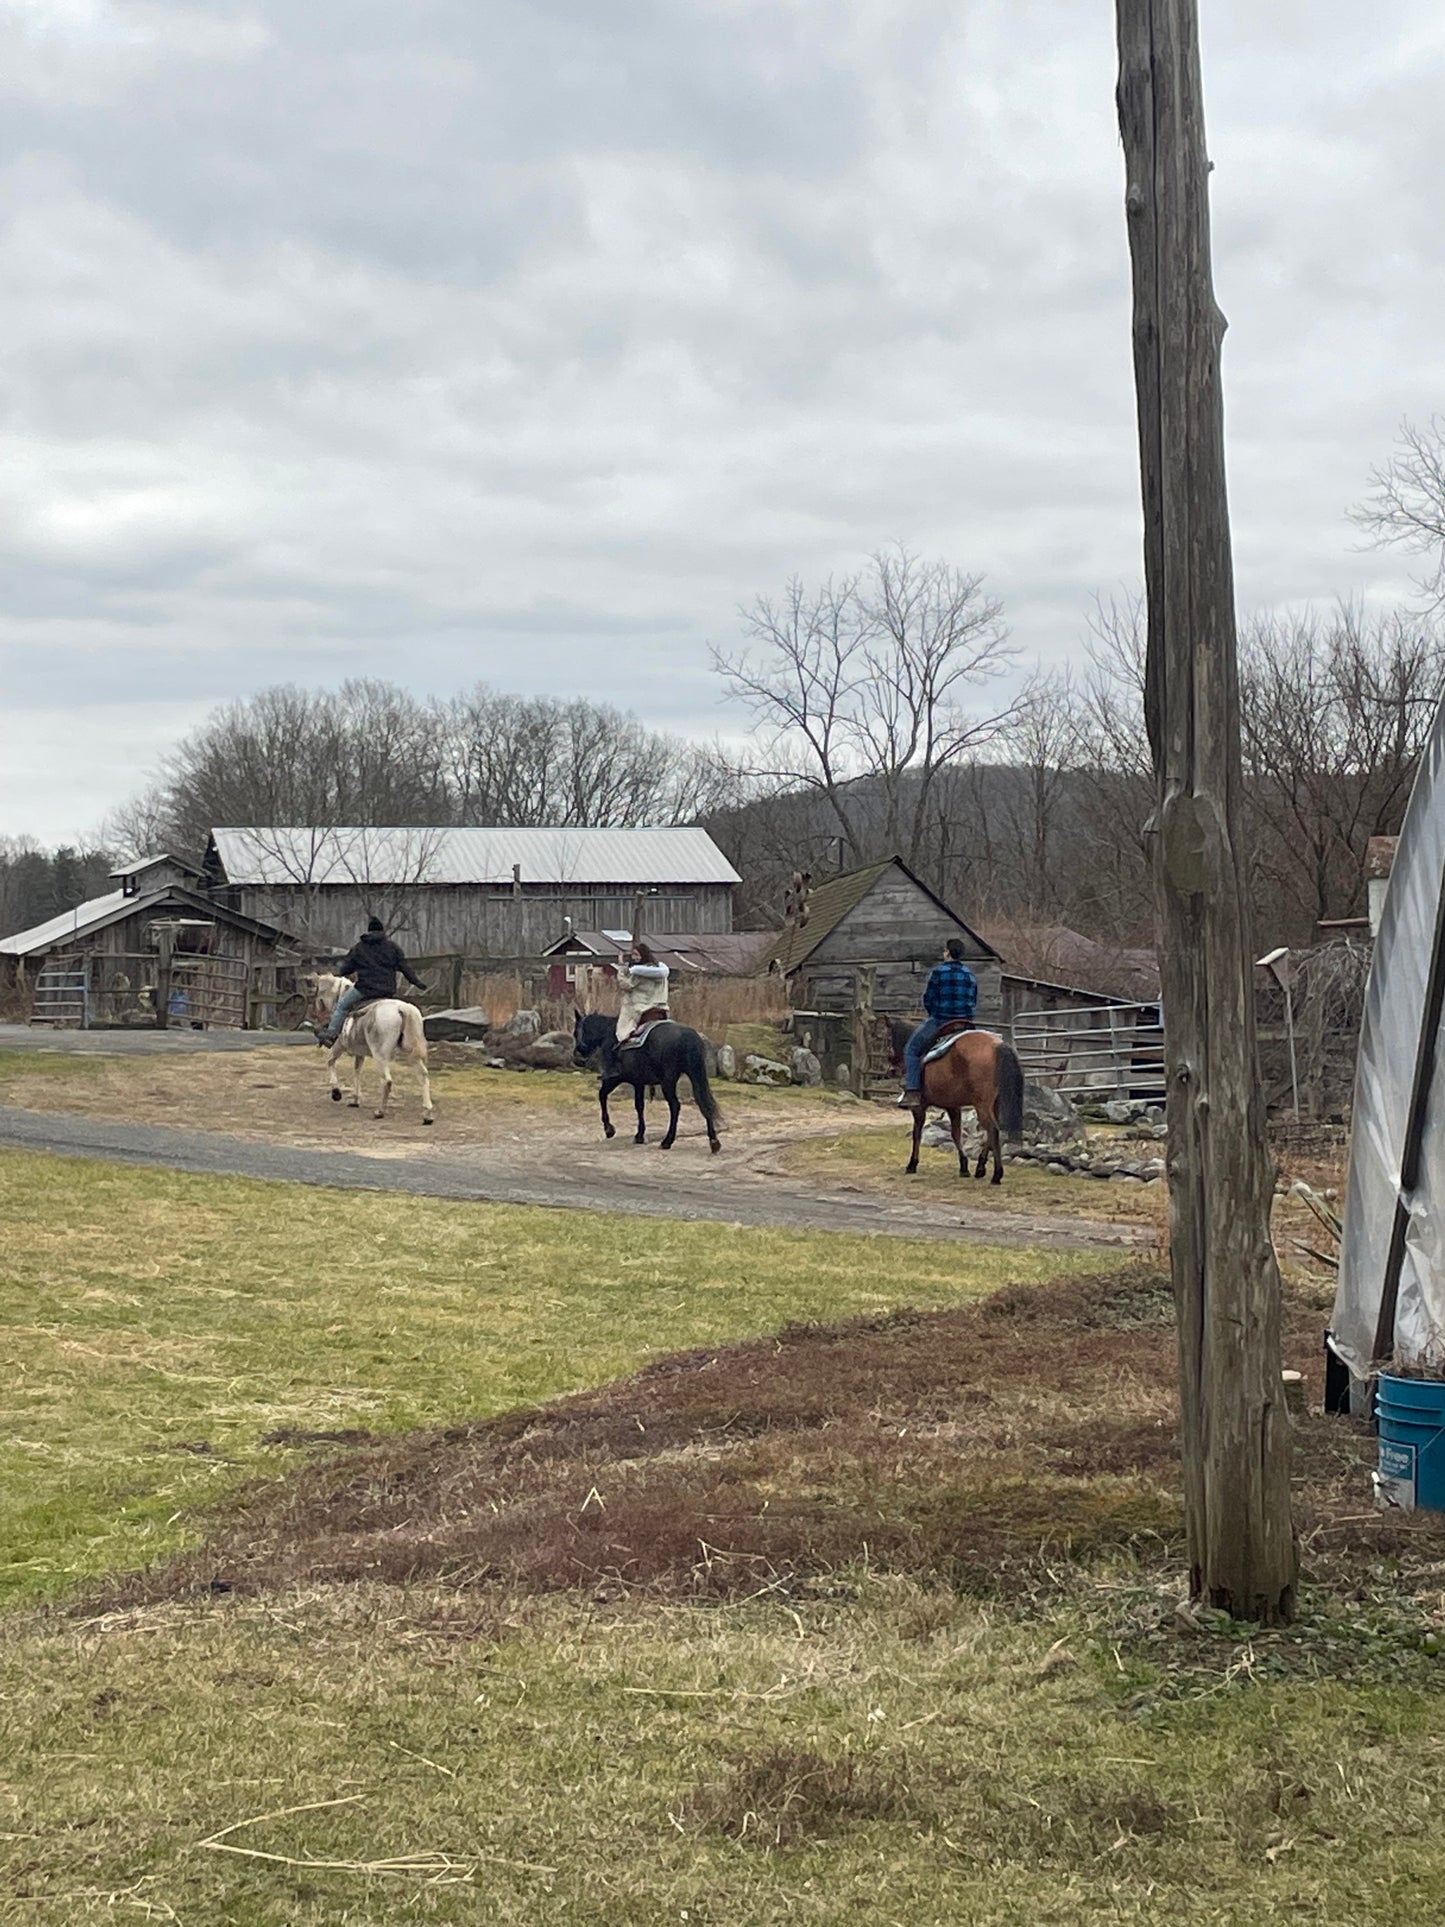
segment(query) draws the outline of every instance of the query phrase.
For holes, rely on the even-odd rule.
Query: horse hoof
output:
[[[659,1145],[659,1149],[663,1151],[670,1151],[673,1147],[673,1140],[664,1138]]]
[[[424,1126],[430,1126],[434,1125],[435,1120],[433,1116],[424,1116],[422,1122]]]
[[[905,1168],[905,1175],[916,1175],[918,1168],[916,1163],[910,1163]]]
[[[330,1093],[332,1100],[338,1102],[342,1101],[342,1092],[338,1089],[333,1089]]]
[[[715,1154],[721,1152],[721,1141],[715,1138],[710,1140],[710,1153]]]
[[[376,1110],[373,1114],[374,1118],[379,1121],[383,1121],[387,1114],[381,1110]]]
[[[1002,1184],[1002,1172],[998,1172],[992,1177],[991,1182],[995,1185]]]
[[[348,1100],[348,1108],[360,1108],[359,1100],[353,1098],[353,1099]]]
[[[615,1128],[609,1125],[605,1127],[605,1137],[610,1140],[616,1137],[617,1133]]]

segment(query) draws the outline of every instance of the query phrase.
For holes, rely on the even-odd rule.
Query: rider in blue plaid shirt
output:
[[[905,1087],[899,1106],[912,1109],[922,1097],[922,1058],[946,1024],[959,1021],[972,1022],[977,1007],[978,987],[976,978],[964,961],[965,947],[961,939],[951,937],[946,944],[944,958],[931,972],[923,997],[924,1008],[928,1015],[912,1034],[905,1048]]]

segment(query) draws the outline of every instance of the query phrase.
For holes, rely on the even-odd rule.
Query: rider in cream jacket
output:
[[[616,1040],[619,1045],[635,1031],[644,1013],[652,1009],[660,1009],[667,1014],[669,968],[658,961],[646,943],[638,941],[631,945],[626,961],[618,963],[616,975],[621,995],[621,1005],[617,1019]]]

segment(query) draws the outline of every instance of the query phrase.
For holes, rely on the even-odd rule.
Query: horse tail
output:
[[[1024,1079],[1020,1061],[1012,1047],[1007,1042],[1000,1042],[996,1055],[996,1117],[1001,1132],[1010,1139],[1022,1135],[1024,1116]]]
[[[721,1116],[710,1086],[706,1065],[706,1057],[702,1038],[692,1031],[687,1038],[684,1053],[684,1067],[692,1088],[695,1100],[711,1128],[715,1131],[721,1127]]]
[[[403,1015],[401,1044],[403,1049],[414,1053],[424,1061],[427,1054],[423,1015],[417,1006],[403,1000],[398,1000],[402,1006]]]

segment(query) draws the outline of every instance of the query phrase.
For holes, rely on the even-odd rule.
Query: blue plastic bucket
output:
[[[1386,1500],[1406,1510],[1417,1508],[1445,1512],[1445,1382],[1379,1375],[1376,1406],[1379,1431],[1379,1483]]]

